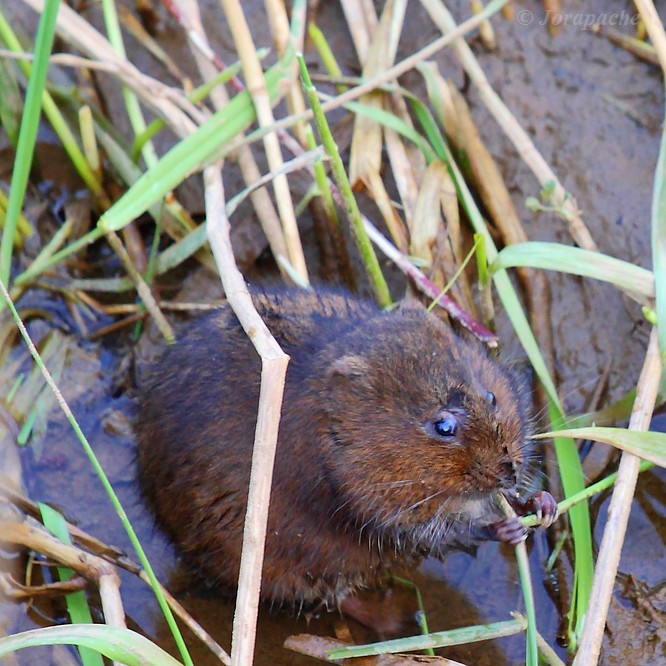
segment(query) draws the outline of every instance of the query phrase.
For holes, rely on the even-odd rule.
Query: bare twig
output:
[[[250,477],[249,490],[232,641],[231,662],[233,666],[246,666],[252,663],[254,648],[264,548],[273,467],[286,373],[289,358],[280,348],[256,310],[241,274],[236,265],[230,239],[230,225],[224,213],[225,208],[221,173],[217,166],[208,166],[204,172],[208,238],[217,263],[225,293],[229,303],[262,360],[261,386]]]
[[[211,48],[203,26],[197,2],[193,0],[175,0],[167,5],[188,35],[194,57],[203,80],[207,81],[214,77],[218,71],[224,67],[222,60]],[[250,199],[275,259],[288,256],[287,247],[280,221],[270,196],[264,187],[251,191]],[[236,154],[243,179],[249,188],[260,179],[261,175],[249,145],[242,143],[237,148]],[[217,110],[223,109],[229,99],[224,87],[218,86],[211,93],[212,102]],[[242,83],[238,80],[234,85],[236,89],[243,89]]]
[[[120,579],[115,567],[104,559],[86,552],[75,546],[62,543],[39,524],[28,524],[28,522],[4,522],[0,522],[0,542],[20,545],[41,553],[76,572],[88,580],[95,582],[99,587],[105,619],[110,626],[125,627],[124,611],[119,591]]]
[[[589,608],[595,610],[586,617],[577,655],[574,661],[574,666],[592,666],[598,662],[607,614],[613,590],[641,461],[637,456],[624,452],[618,470],[618,475],[608,511],[608,516],[597,560],[594,579],[589,602]],[[661,373],[661,362],[659,353],[657,329],[653,327],[642,371],[637,385],[635,402],[629,425],[630,430],[644,431],[648,430],[657,395]]]

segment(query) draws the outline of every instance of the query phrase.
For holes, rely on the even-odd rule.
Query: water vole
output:
[[[514,499],[524,480],[527,457],[526,440],[529,405],[515,378],[474,341],[464,340],[422,306],[408,305],[387,314],[370,303],[333,291],[287,290],[254,294],[255,305],[280,345],[291,357],[287,375],[271,498],[261,598],[291,606],[338,605],[357,587],[378,585],[390,573],[404,568],[428,554],[441,555],[449,543],[468,531],[516,543],[526,532],[515,519],[500,520],[492,499],[498,491]],[[176,345],[168,349],[152,371],[140,399],[136,429],[139,446],[139,476],[143,492],[159,522],[191,566],[216,585],[232,590],[237,581],[260,381],[260,361],[229,306],[194,320]],[[555,515],[555,501],[546,493],[537,493],[529,503],[551,521]]]

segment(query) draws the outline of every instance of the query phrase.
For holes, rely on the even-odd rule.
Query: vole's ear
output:
[[[366,359],[360,356],[352,354],[348,354],[337,359],[328,367],[327,376],[328,379],[334,381],[346,378],[347,379],[357,380],[366,378],[368,373],[368,365]]]

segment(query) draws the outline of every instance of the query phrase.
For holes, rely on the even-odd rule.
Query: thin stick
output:
[[[574,661],[574,666],[591,666],[597,663],[600,653],[606,619],[615,581],[641,461],[637,456],[624,452],[622,456],[599,551],[589,603],[589,608],[595,610],[586,617],[578,652]],[[644,431],[648,430],[658,391],[661,372],[661,363],[659,353],[657,329],[653,328],[651,333],[643,368],[636,388],[636,398],[629,425],[629,430]]]
[[[126,627],[122,601],[119,593],[120,579],[115,566],[100,557],[86,552],[75,546],[63,543],[37,523],[31,524],[27,522],[1,522],[0,527],[0,540],[4,543],[16,544],[42,554],[73,570],[99,587],[105,620],[109,626]]]
[[[220,273],[224,290],[229,303],[262,360],[261,386],[250,477],[237,598],[234,618],[231,657],[232,666],[250,666],[253,658],[263,559],[272,476],[284,386],[289,357],[280,348],[256,310],[241,274],[236,265],[230,238],[230,226],[225,214],[222,178],[218,165],[205,168],[204,176],[208,239]]]
[[[248,90],[254,103],[258,122],[261,127],[273,125],[274,118],[260,62],[256,54],[256,49],[239,0],[222,0],[222,4],[245,75]],[[288,183],[286,176],[279,176],[273,181],[273,186],[287,246],[289,260],[304,281],[308,282],[308,274]],[[273,131],[262,137],[270,171],[278,171],[282,165],[282,157],[278,137]]]

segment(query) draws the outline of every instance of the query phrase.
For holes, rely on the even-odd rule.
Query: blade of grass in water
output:
[[[64,518],[60,513],[51,507],[40,502],[38,505],[44,526],[50,531],[62,542],[71,545],[72,543]],[[65,595],[65,599],[68,611],[72,624],[93,624],[92,618],[84,592],[81,590]],[[79,652],[83,666],[103,666],[104,662],[99,652],[85,646],[79,646]],[[61,581],[69,580],[75,573],[67,567],[57,567],[58,575]]]
[[[41,100],[45,85],[50,55],[55,33],[55,24],[61,0],[50,0],[46,4],[40,19],[36,38],[35,55],[28,85],[10,187],[10,191],[4,230],[0,244],[0,280],[5,284],[9,284],[14,239],[18,220],[22,207],[32,161],[41,111]]]

